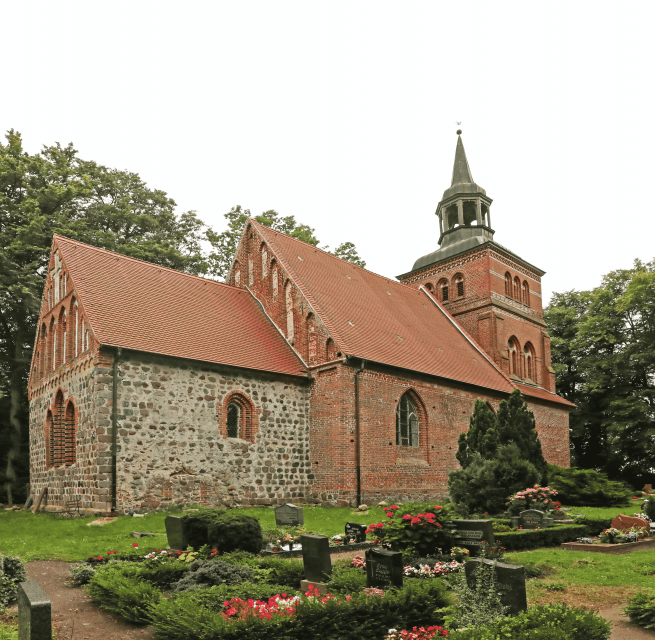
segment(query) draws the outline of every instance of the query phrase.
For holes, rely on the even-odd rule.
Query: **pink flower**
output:
[[[414,517],[413,516],[409,514],[404,514],[406,515],[402,516],[402,520],[410,520]]]

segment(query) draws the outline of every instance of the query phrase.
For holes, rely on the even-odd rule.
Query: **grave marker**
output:
[[[653,489],[652,484],[645,484],[643,489],[641,490],[643,491],[650,495],[653,491]]]
[[[183,522],[182,518],[175,516],[167,516],[165,519],[165,526],[169,548],[177,550],[186,550],[188,546],[188,541],[185,532],[184,522]]]
[[[650,523],[643,518],[628,516],[621,514],[620,513],[612,522],[610,526],[624,533],[628,533],[633,526],[642,530],[642,534],[650,531]]]
[[[51,602],[37,582],[23,582],[18,585],[18,616],[19,640],[51,640],[52,636]]]
[[[302,554],[305,573],[305,579],[303,589],[307,588],[309,583],[320,584],[324,585],[328,576],[332,574],[332,567],[329,546],[329,538],[325,536],[307,534],[300,536],[300,542],[302,546]]]
[[[357,543],[365,542],[367,536],[366,532],[367,526],[359,523],[353,522],[347,522],[345,525],[345,532],[346,544],[350,539],[354,539],[354,542]]]
[[[548,528],[554,520],[545,512],[533,509],[529,509],[522,512],[517,516],[512,517],[512,526],[519,527],[525,529]]]
[[[515,615],[523,611],[527,610],[527,598],[525,582],[525,574],[523,566],[512,565],[488,560],[484,560],[484,564],[495,567],[496,581],[502,604],[509,607],[509,614]],[[483,560],[476,558],[468,561],[465,565],[465,571],[468,588],[474,588],[475,584],[475,575]]]
[[[277,507],[275,509],[276,526],[297,526],[304,525],[303,508],[292,504],[288,503]]]
[[[471,556],[477,556],[482,546],[495,543],[495,536],[493,530],[493,523],[489,520],[453,520],[452,523],[455,527],[455,531],[453,532],[454,546],[460,546],[469,550]]]
[[[393,551],[377,547],[371,549],[367,549],[365,553],[366,561],[367,583],[367,587],[384,588],[391,586],[401,588],[403,585],[403,564],[402,553],[398,551]]]

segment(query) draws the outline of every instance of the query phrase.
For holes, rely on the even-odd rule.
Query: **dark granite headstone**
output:
[[[18,616],[19,640],[51,640],[52,636],[51,602],[37,582],[23,582],[18,585]]]
[[[366,530],[368,527],[362,524],[353,522],[349,522],[345,524],[345,533],[346,543],[351,539],[353,539],[355,543],[365,542],[367,537]]]
[[[509,614],[515,615],[527,609],[527,599],[524,567],[486,560],[484,560],[485,564],[495,567],[496,581],[501,601],[503,605],[509,607]],[[468,561],[465,565],[465,571],[468,588],[474,588],[475,584],[475,574],[483,560],[476,558]]]
[[[325,536],[305,534],[300,536],[300,543],[302,546],[302,553],[305,575],[305,579],[310,582],[316,582],[323,583],[332,572],[332,567],[329,546],[329,538]]]
[[[481,548],[488,544],[494,544],[495,540],[495,536],[493,530],[493,525],[491,520],[454,520],[450,523],[455,527],[453,534],[453,545],[463,547],[469,550],[471,556],[477,556]]]
[[[177,550],[186,550],[188,546],[188,542],[185,533],[184,523],[181,517],[174,516],[167,516],[165,519],[165,526],[169,548]]]
[[[296,526],[304,524],[303,509],[293,504],[287,503],[288,504],[281,505],[275,508],[276,526]]]
[[[401,552],[384,549],[376,546],[375,548],[367,549],[365,553],[366,560],[367,582],[367,587],[384,588],[391,586],[401,588],[403,585],[403,560]]]
[[[527,529],[546,528],[550,526],[553,520],[548,515],[546,512],[533,509],[523,511],[519,514],[518,519],[516,517],[512,518],[512,525]]]
[[[30,496],[29,496],[26,501],[24,505],[24,509],[30,509],[33,503],[33,498]]]

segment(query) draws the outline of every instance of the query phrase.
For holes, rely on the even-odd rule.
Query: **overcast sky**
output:
[[[151,187],[165,190],[183,210],[193,209],[218,231],[226,227],[222,215],[237,203],[255,213],[272,208],[313,227],[324,246],[352,240],[371,270],[391,277],[409,271],[417,258],[438,248],[439,226],[434,211],[450,181],[459,120],[473,177],[494,201],[490,212],[496,240],[544,271],[544,303],[553,291],[592,288],[606,272],[655,257],[653,192],[655,127],[654,36],[655,2],[412,2],[314,1],[56,2],[3,2],[0,42],[3,72],[0,126],[22,132],[27,151],[36,152],[45,144],[73,142],[83,158],[139,173]]]

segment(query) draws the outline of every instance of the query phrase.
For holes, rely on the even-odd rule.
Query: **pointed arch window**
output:
[[[526,306],[530,306],[529,286],[527,281],[523,281],[523,302]]]
[[[278,295],[279,283],[279,276],[277,267],[277,263],[274,259],[271,263],[271,272],[272,276],[271,280],[272,288],[272,293],[273,299],[276,299]]]
[[[521,284],[520,280],[517,275],[514,279],[513,286],[513,293],[512,297],[516,300],[520,302],[522,298],[521,297]]]
[[[256,431],[256,422],[254,408],[252,402],[244,395],[239,392],[234,392],[229,395],[224,406],[225,414],[225,420],[224,425],[221,430],[224,436],[254,442]]]
[[[399,446],[404,446],[419,447],[419,417],[417,409],[414,403],[411,399],[408,394],[404,394],[399,400],[396,412],[396,444]]]
[[[289,341],[293,341],[294,337],[294,311],[293,306],[292,285],[290,281],[287,281],[285,289],[286,315],[287,327],[287,337]]]
[[[262,245],[261,252],[262,277],[264,278],[268,276],[268,253],[266,245]]]
[[[536,371],[535,362],[535,351],[533,345],[529,342],[525,344],[524,350],[525,364],[526,378],[533,382],[537,383]]]
[[[314,362],[316,359],[316,327],[314,315],[312,312],[307,317],[306,325],[307,333],[308,357],[308,362]]]
[[[433,292],[433,285],[429,282],[428,282],[424,284],[425,288],[431,293]]]
[[[337,358],[336,346],[332,338],[328,338],[326,342],[326,360],[331,361]]]
[[[227,414],[227,436],[230,438],[239,438],[240,407],[240,405],[236,402],[232,402],[228,405]]]
[[[518,341],[515,337],[511,337],[508,342],[508,350],[510,375],[520,377],[519,364],[519,349],[520,349]]]
[[[64,419],[64,448],[65,462],[66,466],[70,466],[76,463],[76,440],[77,426],[75,406],[72,401],[69,401],[66,407]]]

